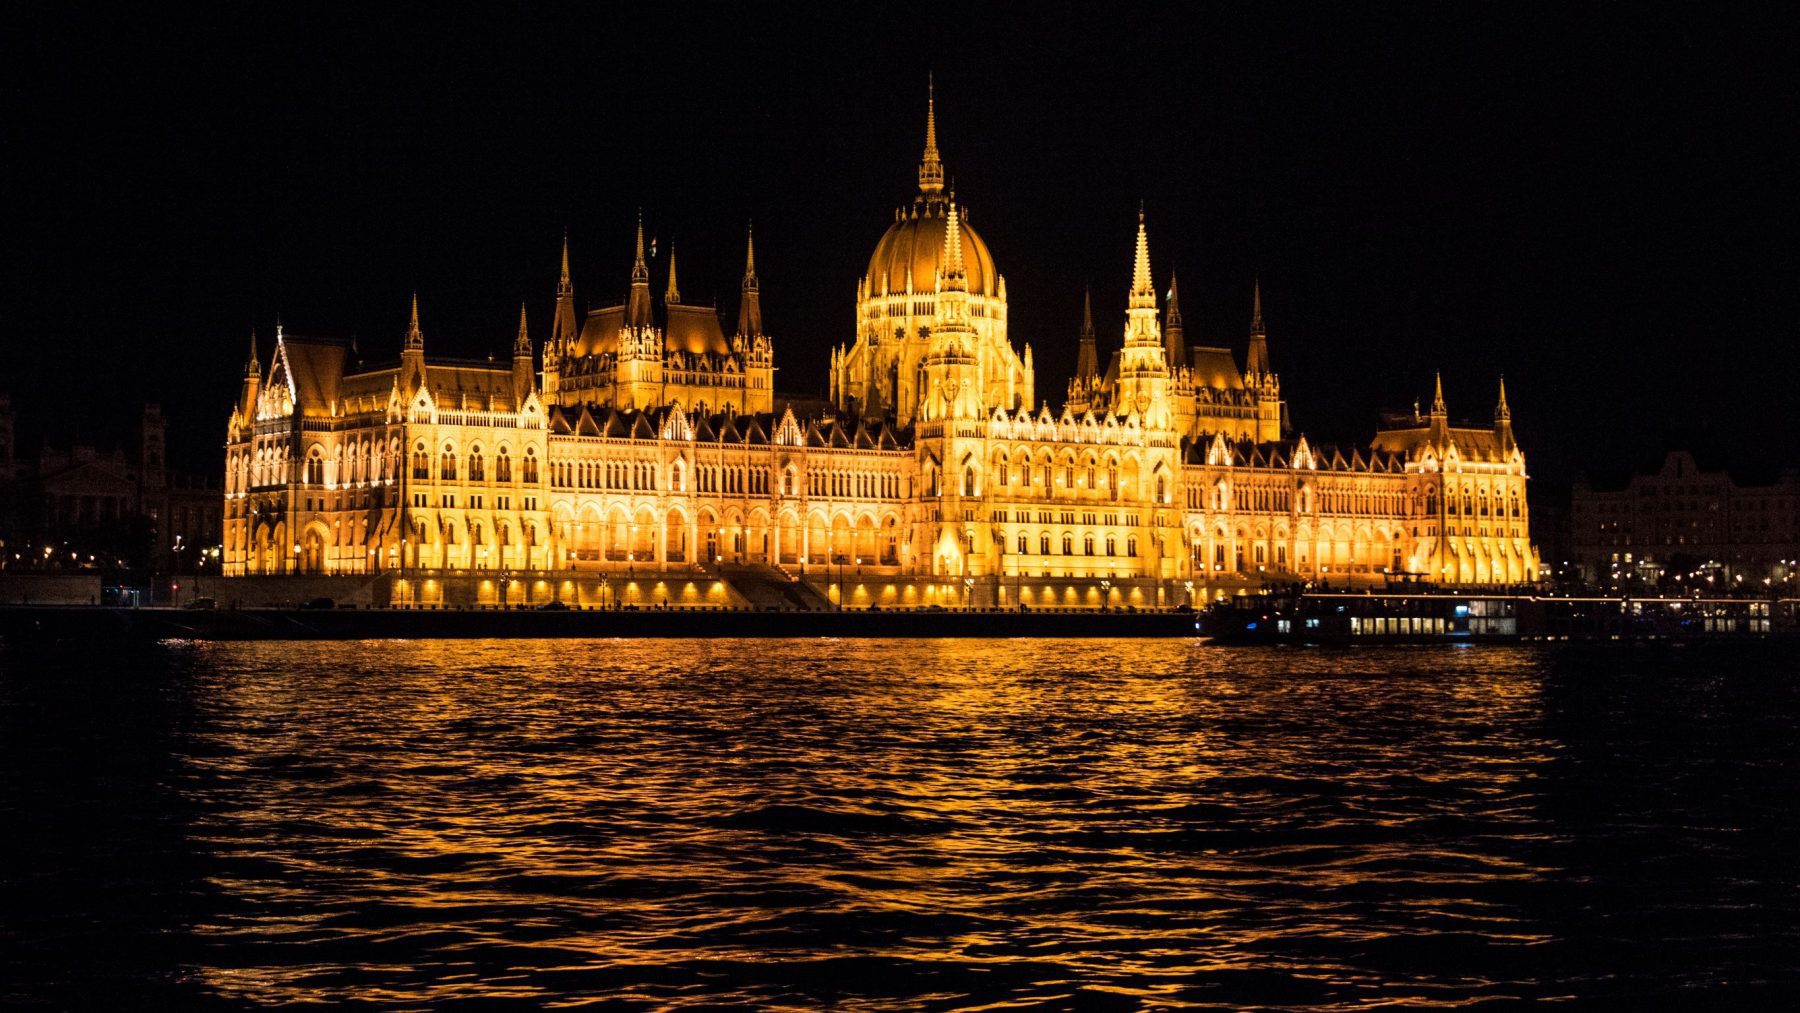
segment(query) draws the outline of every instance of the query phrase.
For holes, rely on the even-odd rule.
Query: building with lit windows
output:
[[[1669,451],[1657,471],[1632,475],[1622,483],[1576,483],[1571,496],[1571,558],[1582,580],[1595,586],[1712,592],[1766,590],[1792,592],[1800,565],[1800,473],[1790,467],[1759,481],[1741,481],[1715,462],[1704,463],[1690,450]]]
[[[428,357],[416,299],[398,363],[362,369],[343,345],[278,331],[269,362],[252,352],[227,431],[225,563],[227,574],[341,574],[382,581],[385,599],[402,602],[654,601],[789,605],[1173,606],[1265,582],[1304,581],[1361,587],[1408,579],[1450,585],[1519,585],[1537,577],[1525,498],[1526,470],[1501,385],[1491,424],[1451,423],[1440,384],[1430,411],[1385,419],[1369,447],[1339,451],[1291,435],[1257,293],[1242,365],[1232,350],[1185,343],[1174,278],[1162,299],[1152,282],[1149,231],[1140,213],[1131,258],[1124,340],[1102,367],[1090,310],[1080,327],[1078,368],[1059,410],[1038,400],[1032,349],[1008,335],[1007,286],[993,253],[945,184],[932,104],[914,198],[896,212],[857,281],[856,333],[831,351],[828,402],[780,397],[773,389],[774,343],[764,330],[753,244],[748,246],[735,327],[712,308],[682,304],[672,254],[661,304],[652,295],[640,221],[626,300],[576,316],[566,240],[549,335],[538,354],[522,311],[509,365]]]

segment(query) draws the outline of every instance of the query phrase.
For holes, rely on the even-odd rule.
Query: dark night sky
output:
[[[1554,482],[1656,449],[1675,427],[1703,426],[1788,455],[1800,440],[1794,407],[1797,251],[1794,27],[1714,5],[1672,14],[1517,4],[1233,6],[1185,10],[1044,4],[1007,12],[937,6],[881,16],[837,7],[783,17],[764,5],[590,22],[505,9],[449,18],[425,8],[375,15],[245,5],[189,14],[66,9],[11,16],[4,80],[9,190],[0,386],[20,401],[27,436],[76,415],[83,438],[114,441],[146,398],[164,402],[180,459],[212,469],[252,326],[268,345],[277,313],[292,331],[356,336],[367,359],[395,355],[415,287],[430,351],[460,355],[506,354],[522,299],[538,339],[547,328],[560,234],[572,234],[578,302],[603,304],[625,288],[634,210],[680,253],[683,294],[735,308],[745,220],[755,219],[765,307],[784,390],[822,392],[828,347],[851,336],[854,289],[874,242],[915,187],[927,71],[935,71],[946,169],[1008,279],[1014,339],[1035,346],[1041,396],[1057,404],[1074,359],[1082,284],[1092,282],[1103,345],[1119,341],[1136,209],[1145,202],[1159,287],[1178,270],[1190,343],[1243,345],[1253,276],[1263,279],[1272,352],[1297,429],[1322,440],[1366,442],[1377,410],[1429,396],[1432,370],[1442,368],[1453,415],[1487,418],[1502,370],[1533,472]]]

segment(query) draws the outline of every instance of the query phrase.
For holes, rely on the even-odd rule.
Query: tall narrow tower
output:
[[[1152,285],[1146,228],[1143,214],[1140,209],[1134,261],[1133,280],[1128,299],[1126,330],[1112,408],[1117,415],[1137,413],[1146,429],[1168,429],[1172,423],[1169,370],[1157,317],[1156,296]]]
[[[533,351],[528,332],[526,308],[522,301],[520,311],[519,326],[513,349],[513,379],[514,409],[522,408],[527,398],[533,392]]]

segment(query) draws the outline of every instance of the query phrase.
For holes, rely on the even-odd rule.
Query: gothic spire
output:
[[[1502,374],[1499,380],[1498,402],[1495,411],[1495,417],[1497,421],[1510,421],[1510,409],[1507,402],[1504,375]]]
[[[423,349],[423,338],[419,323],[417,291],[412,294],[410,322],[405,341],[405,349]]]
[[[257,335],[254,327],[250,334],[249,353],[246,365],[246,376],[260,376],[260,365],[257,347]]]
[[[1091,289],[1084,293],[1083,321],[1078,344],[1078,360],[1076,370],[1076,379],[1087,380],[1097,379],[1098,374],[1096,341],[1091,309]]]
[[[553,357],[561,355],[567,346],[574,341],[576,334],[576,321],[573,300],[573,289],[570,277],[568,233],[565,229],[562,253],[560,278],[556,291],[555,307],[550,336],[545,348],[546,360],[551,362]]]
[[[1155,295],[1151,278],[1147,234],[1143,210],[1140,208],[1134,263],[1133,281],[1129,299],[1130,308],[1154,307]]]
[[[738,334],[744,336],[756,336],[762,333],[762,320],[760,310],[760,282],[755,272],[753,230],[747,238],[745,275],[742,280]]]
[[[943,257],[942,284],[944,288],[960,291],[966,290],[966,274],[962,249],[960,220],[957,206],[952,202],[949,207],[946,223],[945,246]]]
[[[642,214],[640,209],[638,216],[636,236],[635,258],[632,273],[632,281],[635,285],[640,282],[647,284],[648,280],[648,273],[646,261]]]
[[[1164,330],[1166,359],[1171,368],[1181,365],[1187,358],[1182,320],[1178,304],[1177,276],[1172,272],[1167,301]]]
[[[1260,281],[1253,282],[1253,306],[1249,350],[1246,364],[1248,373],[1253,377],[1267,376],[1271,373],[1260,296]]]
[[[678,304],[681,298],[677,283],[676,254],[674,246],[671,242],[669,254],[669,277],[667,290],[665,294],[665,304]]]
[[[1441,370],[1436,375],[1434,399],[1431,408],[1431,415],[1436,416],[1442,416],[1447,415],[1447,406],[1444,398],[1441,379]]]
[[[520,311],[519,326],[514,345],[514,352],[515,356],[523,355],[529,357],[531,353],[531,345],[528,333],[526,309],[526,304],[522,300]]]
[[[651,299],[648,284],[648,271],[646,261],[642,214],[640,209],[636,231],[635,258],[631,273],[631,283],[624,322],[626,327],[645,328],[652,326]]]
[[[935,121],[934,79],[928,74],[928,110],[925,145],[922,161],[919,168],[919,185],[921,193],[931,196],[941,194],[944,188],[944,173],[938,149]]]

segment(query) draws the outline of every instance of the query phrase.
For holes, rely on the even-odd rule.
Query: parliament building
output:
[[[930,107],[915,196],[896,212],[856,284],[856,332],[831,351],[829,400],[783,397],[774,390],[774,340],[764,327],[753,239],[747,242],[735,323],[681,298],[672,251],[662,298],[653,296],[641,220],[624,302],[577,313],[565,239],[551,323],[540,348],[522,310],[509,364],[429,356],[416,298],[397,362],[363,368],[344,343],[278,331],[267,362],[254,344],[227,428],[223,544],[226,575],[345,575],[383,584],[382,599],[401,604],[649,603],[783,606],[1171,607],[1278,581],[1357,587],[1416,581],[1443,586],[1518,585],[1538,578],[1525,498],[1526,472],[1501,383],[1491,425],[1451,424],[1440,384],[1429,410],[1384,418],[1369,446],[1340,450],[1292,437],[1257,293],[1241,361],[1231,349],[1186,344],[1174,278],[1162,298],[1153,284],[1148,230],[1140,213],[1131,258],[1123,343],[1103,358],[1089,311],[1079,331],[1078,367],[1059,410],[1039,400],[1032,349],[1009,336],[1007,280],[946,183]]]

